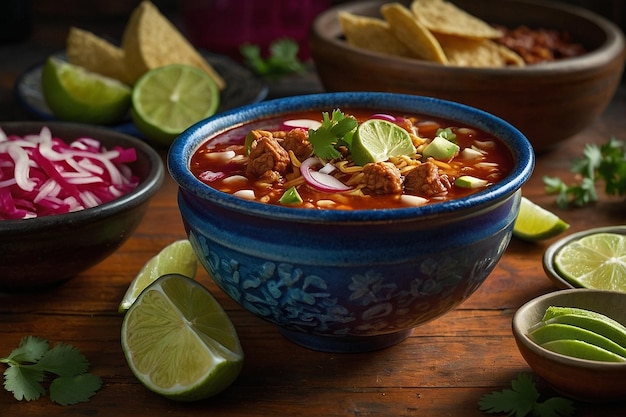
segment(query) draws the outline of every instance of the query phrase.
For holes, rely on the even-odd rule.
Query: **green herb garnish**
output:
[[[527,374],[520,374],[517,378],[512,381],[512,389],[506,389],[501,391],[497,391],[487,394],[480,398],[479,403],[480,410],[490,414],[497,413],[506,413],[510,416],[523,417],[530,415],[536,417],[566,417],[573,416],[575,410],[573,402],[567,399],[559,397],[555,397],[549,398],[542,402],[539,401],[540,395],[531,376]]]
[[[330,118],[328,112],[323,112],[323,119],[320,127],[315,130],[309,130],[309,140],[314,149],[314,154],[323,159],[329,160],[339,158],[341,154],[336,147],[343,145],[350,147],[353,135],[358,123],[354,117],[344,115],[339,109],[334,109]]]
[[[296,72],[305,72],[305,65],[299,60],[298,55],[299,45],[294,40],[287,38],[279,39],[271,43],[269,47],[269,52],[270,56],[264,59],[261,55],[259,46],[251,44],[245,44],[240,47],[240,51],[244,58],[247,66],[258,75],[267,78],[279,78],[285,75]]]
[[[612,137],[607,143],[600,146],[593,144],[589,144],[584,147],[582,158],[573,161],[571,170],[580,176],[580,181],[576,184],[568,185],[559,178],[545,176],[543,179],[547,194],[557,194],[556,202],[559,207],[564,208],[571,206],[581,207],[598,200],[596,185],[598,181],[604,181],[604,190],[607,195],[622,196],[626,195],[626,144]]]
[[[47,340],[31,336],[25,336],[21,341],[18,347],[12,351],[8,357],[0,358],[0,362],[9,366],[4,373],[4,386],[6,390],[11,392],[18,401],[24,400],[28,401],[36,400],[47,392],[41,383],[52,374],[57,376],[50,379],[49,391],[51,400],[62,405],[69,405],[87,401],[103,385],[100,377],[86,372],[89,366],[89,362],[76,348],[68,344],[58,344],[50,349]]]

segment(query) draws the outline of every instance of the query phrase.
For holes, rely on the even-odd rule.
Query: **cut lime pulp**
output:
[[[123,313],[132,305],[140,293],[149,285],[161,276],[168,274],[177,274],[185,276],[189,278],[194,278],[197,271],[197,259],[190,242],[186,239],[182,239],[174,242],[165,247],[145,264],[137,274],[129,286],[117,310]]]
[[[515,222],[513,232],[514,236],[527,241],[534,241],[546,239],[556,236],[569,228],[569,225],[555,214],[534,203],[525,197],[521,197],[520,210]]]
[[[360,124],[357,129],[352,141],[351,152],[352,157],[355,163],[362,166],[368,163],[387,161],[391,156],[411,155],[417,152],[410,136],[406,130],[399,126],[386,120],[374,119],[370,119]]]
[[[218,107],[220,99],[219,88],[213,79],[205,72],[193,66],[174,64],[153,69],[144,74],[135,84],[132,95],[132,118],[138,129],[149,139],[163,145],[168,145],[181,133],[193,124],[214,114]]]
[[[611,233],[595,233],[570,242],[561,248],[556,254],[553,261],[555,269],[568,281],[579,287],[608,290],[622,292],[626,292],[626,235]]]
[[[49,57],[43,67],[41,80],[43,93],[46,103],[56,118],[62,120],[94,124],[111,124],[120,121],[127,116],[131,105],[131,88],[122,82],[84,69],[55,57]]]
[[[134,374],[148,389],[170,399],[182,401],[193,401],[207,398],[218,394],[233,383],[242,369],[244,356],[235,328],[223,309],[206,288],[194,280],[174,274],[162,276],[146,288],[127,312],[122,323],[121,341],[123,350],[129,366]]]

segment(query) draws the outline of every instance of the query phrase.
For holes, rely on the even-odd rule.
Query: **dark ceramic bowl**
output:
[[[520,201],[520,188],[533,171],[534,157],[530,144],[520,132],[502,120],[473,108],[435,99],[385,93],[331,93],[293,97],[263,102],[219,115],[194,125],[175,140],[168,156],[169,171],[179,186],[179,208],[191,242],[200,261],[221,289],[250,312],[277,325],[284,336],[297,343],[318,350],[351,352],[373,350],[394,344],[406,338],[414,327],[440,316],[453,309],[471,295],[482,283],[495,266],[508,244]],[[328,111],[336,108],[364,108],[378,112],[423,114],[443,117],[480,128],[500,138],[512,153],[513,170],[504,180],[485,191],[457,200],[414,208],[366,210],[312,210],[269,205],[243,199],[215,190],[196,179],[189,169],[190,157],[207,139],[236,126],[270,117],[308,110]]]
[[[554,258],[565,245],[589,235],[599,233],[613,233],[626,235],[626,225],[619,225],[617,226],[612,226],[589,229],[566,236],[560,239],[549,246],[544,253],[542,261],[543,269],[548,277],[557,287],[562,289],[579,288],[579,286],[572,283],[565,277],[560,274],[554,264]]]
[[[419,60],[395,57],[354,47],[345,41],[337,16],[339,11],[349,11],[358,15],[380,17],[380,6],[389,0],[373,0],[341,4],[320,14],[312,26],[310,38],[312,56],[322,84],[329,91],[386,91],[436,97],[458,102],[485,110],[506,120],[522,131],[539,152],[550,149],[589,126],[606,108],[620,83],[625,57],[624,36],[618,27],[606,19],[587,10],[556,2],[532,0],[453,0],[454,4],[491,24],[499,24],[512,28],[522,25],[565,30],[583,43],[589,52],[581,56],[550,63],[519,68],[469,68],[446,66]],[[411,0],[400,0],[407,6]]]
[[[579,400],[592,402],[623,401],[626,397],[626,363],[613,363],[579,359],[552,352],[534,343],[527,335],[529,328],[540,321],[549,306],[575,307],[592,310],[610,317],[626,326],[626,293],[583,289],[570,289],[558,291],[541,296],[530,301],[518,309],[513,318],[512,327],[513,333],[520,352],[531,368],[555,389],[564,395]]]
[[[40,289],[62,282],[99,263],[116,250],[132,233],[138,225],[147,209],[149,200],[158,190],[164,179],[164,165],[160,155],[144,142],[130,136],[107,129],[84,125],[60,122],[1,122],[0,127],[7,134],[38,134],[44,126],[48,126],[53,134],[68,142],[84,135],[98,140],[106,147],[121,146],[125,148],[134,147],[137,152],[137,160],[130,165],[133,171],[140,179],[138,187],[128,194],[96,207],[69,213],[22,220],[0,220],[0,290],[25,290]]]

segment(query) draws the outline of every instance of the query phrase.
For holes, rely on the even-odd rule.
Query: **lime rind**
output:
[[[564,232],[569,228],[569,224],[555,214],[531,201],[525,197],[521,197],[520,210],[514,224],[513,235],[521,239],[529,241],[535,241],[548,239],[556,236]]]
[[[144,289],[163,275],[172,274],[178,274],[193,279],[197,272],[198,264],[196,256],[189,240],[185,239],[181,239],[170,244],[165,247],[156,255],[147,261],[137,274],[127,289],[118,307],[120,313],[127,311]]]
[[[605,362],[626,362],[626,358],[611,352],[595,345],[579,340],[574,340],[566,339],[564,340],[556,340],[545,343],[541,345],[544,348],[553,352],[572,357],[589,360]]]
[[[127,313],[122,324],[122,347],[130,368],[142,384],[152,391],[171,399],[181,401],[196,401],[217,395],[235,381],[242,369],[244,356],[235,328],[223,309],[206,288],[191,279],[175,275],[165,275],[156,280],[143,291]]]
[[[591,311],[585,309],[583,313],[578,309],[566,307],[551,307],[547,309],[542,321],[547,324],[554,323],[566,324],[575,326],[586,329],[605,337],[611,340],[626,349],[626,327],[617,321],[607,316]]]
[[[95,124],[109,124],[118,122],[127,116],[131,105],[131,87],[117,80],[86,70],[79,66],[71,64],[55,57],[49,57],[44,65],[41,78],[42,90],[47,105],[55,116],[62,120]]]
[[[528,336],[536,343],[540,345],[557,340],[578,340],[586,342],[604,349],[613,353],[622,356],[626,361],[626,349],[610,339],[595,332],[574,325],[558,323],[544,323],[528,333]]]

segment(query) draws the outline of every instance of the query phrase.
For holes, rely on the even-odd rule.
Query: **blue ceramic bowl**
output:
[[[308,95],[267,101],[233,110],[197,123],[178,137],[170,148],[168,163],[170,173],[179,186],[178,204],[190,240],[201,262],[218,286],[248,311],[278,326],[284,336],[295,343],[317,350],[347,352],[371,351],[392,345],[406,338],[414,327],[438,317],[455,308],[477,289],[493,269],[509,243],[514,220],[519,210],[520,188],[530,176],[534,165],[533,149],[525,137],[511,125],[487,113],[462,105],[437,99],[388,93],[363,93],[355,92]],[[495,186],[466,198],[414,208],[345,211],[301,209],[268,205],[238,198],[211,188],[196,179],[189,169],[190,157],[208,139],[232,127],[269,117],[304,110],[328,111],[335,108],[367,108],[380,112],[419,113],[448,118],[482,129],[498,137],[508,146],[515,162],[511,174]]]

